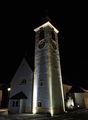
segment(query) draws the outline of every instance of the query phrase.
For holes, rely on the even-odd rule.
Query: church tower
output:
[[[59,46],[58,45],[58,33],[59,31],[49,22],[51,21],[47,21],[38,27],[34,29],[35,33],[35,60],[34,77],[33,94],[33,112],[34,114],[39,113],[50,113],[52,115],[60,113],[65,111],[64,100],[63,90],[62,83],[61,69],[60,64]]]

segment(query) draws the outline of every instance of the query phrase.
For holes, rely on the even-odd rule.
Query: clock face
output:
[[[57,48],[56,43],[52,41],[51,40],[51,44],[54,50],[55,49],[56,51]]]
[[[45,42],[46,41],[43,40],[39,41],[38,47],[41,49],[42,48],[45,46]]]

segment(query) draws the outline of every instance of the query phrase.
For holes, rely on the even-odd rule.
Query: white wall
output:
[[[32,103],[31,105],[32,101],[32,87],[33,77],[33,73],[30,67],[25,58],[24,58],[21,63],[14,76],[11,82],[11,90],[10,97],[11,97],[18,93],[22,91],[27,97],[27,99],[25,103],[26,104],[25,109],[25,111],[29,110],[30,112],[32,105],[31,107]],[[26,80],[26,83],[22,84],[21,85],[22,81],[22,80]],[[11,105],[10,103],[9,105]]]

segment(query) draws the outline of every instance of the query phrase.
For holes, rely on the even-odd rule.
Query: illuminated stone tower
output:
[[[59,31],[48,21],[43,24],[35,29],[34,28],[35,34],[35,62],[34,77],[33,100],[33,113],[50,113],[52,115],[57,114],[63,112],[64,112],[64,99],[63,95],[62,78],[61,74],[60,59],[59,51],[58,40],[58,33]]]

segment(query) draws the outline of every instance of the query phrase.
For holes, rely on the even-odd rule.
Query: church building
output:
[[[59,31],[53,26],[49,20],[48,20],[36,28],[34,29],[35,33],[35,47],[34,66],[34,71],[32,71],[28,62],[26,58],[24,57],[21,63],[12,80],[11,81],[11,90],[9,102],[9,106],[8,107],[9,113],[31,113],[35,114],[44,113],[44,114],[48,113],[52,115],[61,113],[65,112],[65,103],[62,79],[61,70],[59,47],[58,39],[58,35]]]

